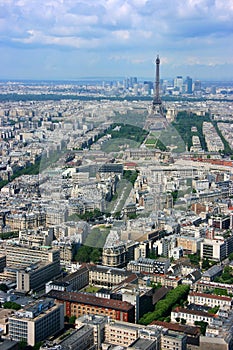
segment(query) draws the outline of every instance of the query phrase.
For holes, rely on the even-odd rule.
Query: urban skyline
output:
[[[34,1],[5,1],[0,3],[2,16],[1,25],[0,78],[5,79],[78,79],[84,77],[95,77],[132,76],[153,77],[155,68],[153,63],[158,53],[161,58],[161,77],[166,79],[179,75],[190,75],[195,79],[218,80],[232,80],[231,72],[233,72],[232,49],[232,20],[233,8],[230,1],[221,1],[193,0],[185,3],[177,1],[158,1],[154,3],[136,0],[126,1],[119,0],[111,1],[95,1],[94,5],[71,0],[65,2],[58,0],[44,2],[40,0]]]

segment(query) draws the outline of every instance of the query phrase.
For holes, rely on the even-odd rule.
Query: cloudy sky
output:
[[[154,59],[158,53],[161,59],[161,78],[172,78],[178,75],[189,75],[195,79],[209,79],[214,80],[233,79],[233,0],[0,0],[0,79],[77,79],[83,77],[119,77],[132,76],[154,78]]]

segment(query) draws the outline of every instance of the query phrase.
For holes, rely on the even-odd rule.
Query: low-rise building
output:
[[[65,292],[51,291],[48,295],[53,298],[57,300],[57,302],[65,304],[65,315],[69,316],[74,316],[78,317],[87,314],[96,314],[101,315],[108,316],[116,320],[122,320],[126,322],[135,322],[135,307],[131,304],[125,301],[115,300],[111,299],[101,298],[88,294],[77,292]]]
[[[175,350],[173,349],[180,350],[186,350],[187,348],[187,336],[184,334],[179,334],[169,331],[165,331],[167,332],[163,332],[161,338],[161,350]]]
[[[177,322],[177,319],[182,319],[186,320],[186,323],[191,325],[195,325],[195,322],[198,321],[203,321],[208,323],[209,324],[213,324],[216,317],[214,314],[210,314],[210,313],[197,310],[192,310],[180,307],[176,307],[171,313],[171,322]]]
[[[228,293],[233,294],[233,285],[209,281],[210,280],[205,280],[201,279],[203,280],[197,281],[194,286],[194,290],[200,292],[210,292],[210,293],[214,291],[214,289],[218,289]]]
[[[190,292],[188,296],[188,301],[190,304],[205,305],[206,305],[212,308],[216,306],[218,306],[226,310],[232,308],[232,304],[233,302],[232,297],[209,294],[197,292]]]
[[[99,349],[101,345],[101,344],[104,340],[105,334],[105,325],[109,322],[109,318],[107,316],[95,315],[91,314],[89,315],[85,315],[81,316],[75,320],[75,328],[79,329],[81,327],[84,325],[87,325],[93,328],[94,336],[94,345],[95,343]]]
[[[161,336],[161,332],[160,327],[155,327],[145,326],[127,323],[128,322],[114,321],[110,320],[105,326],[105,343],[115,345],[127,347],[131,347],[136,348],[136,341],[140,339],[144,340],[149,339],[154,342],[153,347],[154,350],[158,350],[160,342]]]
[[[144,272],[153,273],[166,274],[170,265],[170,260],[166,258],[151,259],[147,258],[139,258],[138,260],[130,261],[127,265],[127,270],[129,270],[135,272]]]
[[[40,347],[40,350],[53,350],[55,349],[60,350],[58,349],[69,350],[73,349],[84,350],[95,349],[94,344],[94,339],[93,328],[87,325],[82,325],[78,330],[74,330],[67,334],[64,339],[60,341],[59,338],[55,341],[55,344],[50,344],[46,343]]]
[[[77,291],[83,288],[89,284],[89,271],[88,267],[85,265],[81,267],[77,270],[77,271],[67,275],[67,276],[51,281],[49,281],[46,285],[46,292],[47,294],[50,290],[67,291]]]
[[[94,265],[88,265],[89,275],[89,284],[92,284],[101,286],[105,286],[110,288],[121,283],[127,278],[133,274],[129,271],[125,271],[124,269],[116,268],[111,268],[106,266]]]

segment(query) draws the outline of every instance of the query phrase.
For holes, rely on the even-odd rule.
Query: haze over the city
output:
[[[94,0],[87,1],[83,0],[0,0],[0,38],[1,42],[0,53],[0,79],[76,79],[88,77],[120,77],[129,76],[148,77],[154,79],[154,59],[158,53],[161,58],[161,78],[171,78],[177,75],[190,75],[195,79],[218,80],[233,80],[233,2],[229,0],[189,0],[185,1],[175,0]]]

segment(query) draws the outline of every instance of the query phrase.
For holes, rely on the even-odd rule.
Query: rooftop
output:
[[[131,310],[134,306],[129,303],[125,301],[121,301],[117,300],[101,298],[88,294],[77,292],[68,292],[50,291],[48,295],[48,296],[58,300],[68,301],[70,302],[86,304],[98,307],[102,307],[106,308],[115,309],[121,311],[127,311]]]

